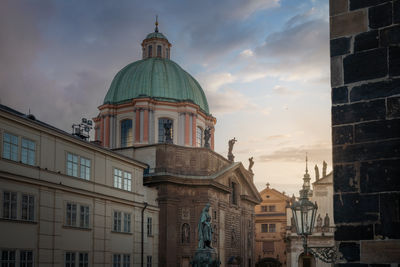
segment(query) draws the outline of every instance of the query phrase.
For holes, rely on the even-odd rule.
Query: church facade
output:
[[[204,206],[209,202],[213,237],[212,246],[218,254],[222,266],[254,266],[254,207],[261,199],[253,183],[253,173],[245,169],[241,162],[233,162],[233,155],[228,159],[214,152],[214,127],[216,120],[210,113],[206,97],[199,83],[176,63],[171,60],[171,44],[165,36],[159,32],[157,23],[156,29],[142,41],[142,59],[128,65],[118,72],[113,81],[103,103],[99,108],[99,115],[94,119],[97,139],[102,145],[128,157],[145,162],[148,166],[144,176],[144,185],[158,190],[157,200],[160,209],[159,224],[159,266],[177,266],[188,267],[198,245],[198,220]]]

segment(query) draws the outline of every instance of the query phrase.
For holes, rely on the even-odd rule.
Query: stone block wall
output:
[[[347,263],[339,264],[345,266],[366,266],[374,264],[384,264],[384,266],[400,262],[400,0],[330,0],[330,42],[331,64],[332,106],[332,130],[334,181],[334,220],[336,225],[335,240]]]

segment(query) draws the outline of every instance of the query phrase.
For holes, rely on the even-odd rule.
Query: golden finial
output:
[[[156,28],[155,26],[155,32],[158,32],[158,15],[156,15],[156,20],[155,24]]]

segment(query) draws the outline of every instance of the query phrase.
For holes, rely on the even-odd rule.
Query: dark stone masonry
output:
[[[397,266],[400,262],[400,23],[400,0],[330,0],[330,24],[332,107],[332,133],[334,181],[334,220],[336,225],[335,238],[337,247],[345,259],[336,266]]]

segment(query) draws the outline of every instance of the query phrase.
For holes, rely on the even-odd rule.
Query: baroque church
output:
[[[157,200],[160,210],[159,219],[159,266],[188,266],[198,245],[197,224],[201,211],[208,202],[211,206],[210,213],[212,218],[213,238],[212,246],[217,250],[222,266],[238,265],[243,266],[253,266],[254,262],[253,250],[254,246],[254,206],[261,200],[253,182],[253,173],[245,169],[242,163],[227,159],[214,151],[214,126],[217,120],[211,115],[205,94],[199,83],[176,63],[170,59],[172,43],[159,31],[157,21],[155,31],[147,35],[141,44],[142,48],[142,59],[134,62],[121,69],[115,76],[99,110],[99,115],[94,119],[96,140],[103,146],[128,157],[145,163],[149,166],[144,173],[143,184],[158,191]]]
[[[232,149],[235,139],[231,139],[228,159],[214,151],[214,127],[217,120],[211,115],[206,97],[200,85],[191,75],[170,59],[172,43],[159,31],[157,22],[155,31],[147,35],[142,44],[142,59],[134,62],[121,69],[114,78],[94,121],[95,141],[88,141],[79,133],[70,134],[41,121],[31,114],[24,114],[0,104],[0,263],[5,266],[172,266],[188,267],[198,246],[198,222],[202,209],[209,203],[212,228],[213,232],[211,245],[217,253],[222,266],[254,266],[254,208],[261,200],[253,182],[253,172],[245,168],[241,162],[234,162]]]

